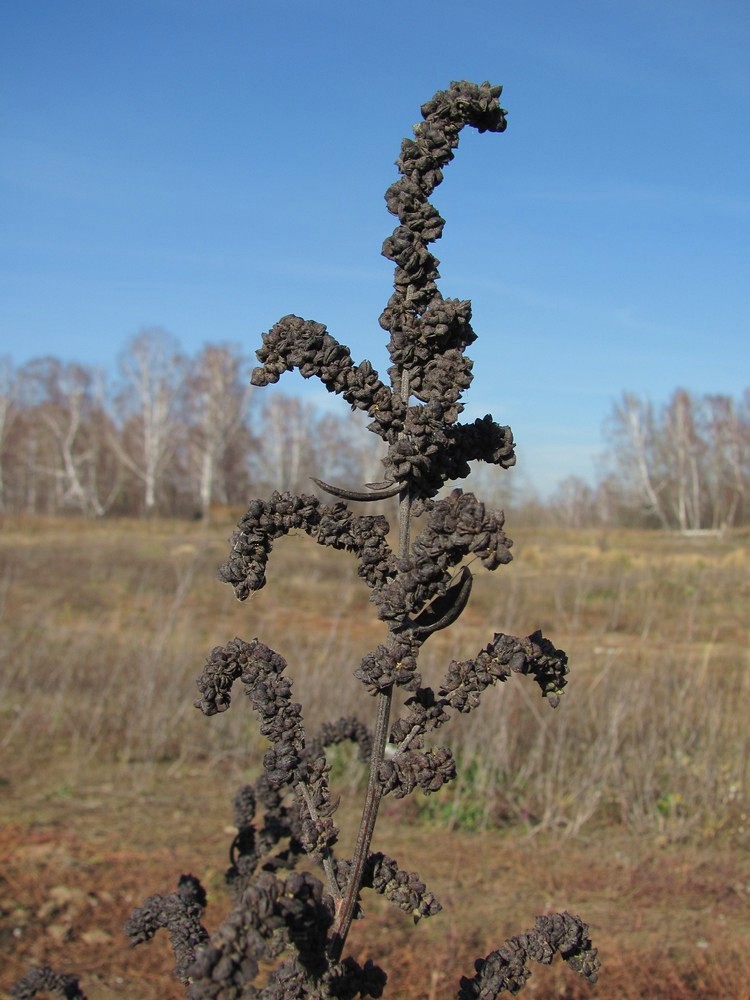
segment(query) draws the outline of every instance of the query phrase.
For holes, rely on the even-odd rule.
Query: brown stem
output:
[[[392,698],[392,686],[378,693],[378,713],[373,742],[367,791],[349,879],[338,909],[329,944],[329,956],[332,961],[339,961],[355,913],[378,811],[382,793],[382,784],[379,773],[387,741],[389,716]]]
[[[336,900],[341,899],[341,893],[335,871],[332,854],[328,847],[322,855],[322,864],[327,877],[330,889]],[[319,829],[321,824],[319,815],[313,799],[309,789],[304,782],[300,782],[296,787],[306,806],[309,814],[316,829]]]
[[[378,693],[377,717],[371,755],[367,790],[353,858],[350,876],[337,911],[329,943],[329,956],[332,961],[339,961],[356,909],[379,807],[383,792],[380,771],[388,738],[390,712],[393,694],[392,685]],[[408,485],[400,491],[399,514],[399,557],[404,558],[408,555],[410,544],[411,515],[412,497]],[[401,375],[399,390],[402,400],[407,404],[409,397],[409,372],[404,370]]]

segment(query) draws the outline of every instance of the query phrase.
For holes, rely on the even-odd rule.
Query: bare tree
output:
[[[698,432],[698,421],[699,417],[697,401],[685,390],[680,388],[676,390],[664,410],[660,431],[658,435],[660,464],[662,468],[662,481],[668,486],[662,492],[672,511],[672,521],[683,531],[700,529],[702,525],[702,495],[706,482],[701,468],[705,454],[705,446]]]
[[[315,456],[317,445],[314,428],[316,413],[311,403],[277,392],[271,393],[259,414],[259,425],[257,429],[259,444],[258,452],[254,459],[254,474],[256,483],[265,487],[269,484],[275,484],[280,491],[303,492],[310,489],[309,479],[316,471]]]
[[[384,471],[382,461],[385,453],[380,439],[374,434],[368,432],[358,412],[342,415],[330,412],[318,413],[314,412],[309,428],[312,433],[317,465],[323,480],[346,487],[360,489],[363,483],[383,480]]]
[[[657,451],[657,435],[652,405],[631,393],[625,393],[615,404],[604,430],[612,446],[612,459],[625,496],[635,505],[642,507],[647,513],[656,517],[660,525],[665,528],[670,524],[661,494],[663,484],[659,481],[656,457]]]
[[[237,347],[223,345],[206,345],[192,362],[184,384],[186,421],[190,429],[188,449],[191,472],[196,481],[200,514],[208,518],[212,502],[217,499],[224,503],[230,503],[227,458],[235,453],[235,444],[245,428],[251,392],[249,374],[245,372],[246,361]]]
[[[0,356],[0,510],[4,510],[6,506],[6,474],[8,456],[7,447],[11,429],[18,412],[17,399],[17,377],[10,356]]]
[[[14,435],[16,455],[22,452],[25,469],[17,469],[17,474],[22,473],[27,486],[26,508],[36,511],[39,501],[47,511],[78,510],[88,515],[102,516],[110,506],[118,489],[117,464],[113,459],[108,431],[109,419],[104,406],[104,383],[102,374],[81,364],[61,362],[58,358],[47,357],[31,360],[19,371],[16,420],[19,434]]]
[[[124,384],[117,399],[121,420],[121,432],[115,440],[121,459],[142,484],[143,511],[148,516],[156,511],[161,478],[171,457],[175,455],[178,445],[178,404],[180,388],[185,369],[185,360],[174,337],[161,328],[145,328],[128,342],[119,359],[119,365]]]
[[[733,525],[743,513],[750,476],[750,390],[746,390],[744,399],[739,405],[730,397],[723,395],[713,395],[706,397],[707,418],[706,423],[711,459],[710,486],[712,514],[712,527],[721,528]]]
[[[611,445],[610,463],[613,467],[611,481],[616,483],[626,507],[639,508],[663,527],[687,531],[732,526],[742,513],[750,481],[750,392],[746,392],[744,401],[739,405],[725,395],[698,397],[678,388],[656,418],[650,403],[627,393],[614,407],[605,429]]]
[[[567,528],[580,528],[598,522],[597,501],[597,491],[580,476],[571,475],[562,480],[558,485],[548,504],[554,517]]]

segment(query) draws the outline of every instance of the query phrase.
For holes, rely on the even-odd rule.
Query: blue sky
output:
[[[164,326],[192,353],[208,342],[233,341],[251,353],[263,332],[287,312],[326,323],[332,334],[384,373],[388,359],[377,319],[391,292],[393,267],[379,252],[394,224],[382,196],[398,175],[393,163],[424,101],[455,78],[501,83],[510,126],[502,136],[463,132],[460,148],[433,200],[448,224],[433,250],[441,261],[441,292],[473,302],[475,381],[465,397],[469,417],[489,412],[514,428],[522,475],[543,494],[568,473],[591,477],[602,446],[601,427],[614,399],[627,389],[663,403],[676,387],[738,396],[749,382],[750,244],[750,9],[745,0],[473,2],[278,0],[13,0],[4,7],[0,37],[0,349],[18,364],[44,353],[111,368],[122,345],[143,326]],[[318,399],[321,389],[290,374],[279,388]]]

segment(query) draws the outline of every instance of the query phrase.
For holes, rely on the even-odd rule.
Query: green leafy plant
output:
[[[360,898],[366,888],[381,893],[416,920],[436,914],[441,905],[417,875],[370,845],[383,796],[401,798],[418,790],[430,796],[457,775],[451,749],[430,742],[454,713],[476,709],[486,689],[519,674],[532,677],[551,706],[557,706],[568,672],[567,656],[538,631],[525,638],[496,633],[473,659],[450,663],[437,690],[424,684],[418,668],[420,650],[432,635],[456,622],[469,602],[476,561],[491,572],[512,559],[502,513],[490,511],[473,494],[456,489],[437,499],[445,484],[467,477],[473,460],[509,467],[516,461],[511,430],[488,417],[462,424],[461,396],[473,379],[465,350],[474,340],[470,302],[443,298],[437,287],[438,262],[426,247],[441,236],[444,221],[428,200],[454,155],[463,126],[500,134],[507,126],[498,86],[460,82],[436,94],[422,109],[423,121],[403,143],[397,165],[402,176],[386,191],[386,204],[399,223],[383,245],[383,254],[395,263],[394,291],[379,321],[389,335],[389,383],[382,381],[367,360],[355,365],[348,348],[333,338],[322,324],[287,315],[264,336],[252,382],[263,387],[291,369],[321,380],[327,389],[370,416],[369,428],[387,443],[383,480],[353,490],[315,480],[335,501],[326,504],[315,496],[280,493],[251,501],[232,538],[229,558],[219,572],[241,601],[264,586],[273,541],[291,532],[305,532],[319,544],[353,554],[386,632],[382,643],[364,656],[354,672],[373,698],[373,726],[345,717],[308,734],[282,657],[259,640],[234,639],[212,651],[198,681],[200,709],[209,716],[229,709],[233,685],[239,681],[260,719],[260,732],[270,741],[259,780],[238,790],[234,803],[235,836],[227,878],[235,905],[224,922],[210,935],[201,922],[207,896],[196,878],[184,875],[175,893],[149,898],[130,918],[126,929],[134,945],[149,939],[162,927],[170,933],[179,977],[190,1000],[249,997],[276,998],[380,997],[387,975],[372,959],[360,964],[344,952],[352,921],[362,914]],[[528,977],[530,960],[549,963],[557,953],[587,980],[596,981],[599,963],[581,918],[564,913],[538,917],[534,926],[475,963],[475,974],[456,983],[459,1000],[517,993]],[[368,774],[364,805],[353,856],[340,857],[327,749],[345,741],[354,742]],[[42,968],[15,985],[14,997],[31,997],[40,987],[82,997],[76,981]],[[383,515],[357,515],[349,505],[398,497],[398,546],[390,546],[390,527]],[[402,715],[391,719],[395,688],[407,691]]]

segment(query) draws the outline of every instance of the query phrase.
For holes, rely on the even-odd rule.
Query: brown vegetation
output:
[[[425,673],[442,671],[446,658],[467,656],[498,630],[526,632],[554,625],[556,640],[571,656],[571,682],[557,712],[540,714],[538,696],[516,683],[497,691],[451,737],[461,759],[458,780],[433,797],[388,806],[380,835],[407,865],[411,858],[446,905],[446,913],[400,936],[370,900],[366,951],[387,965],[394,997],[454,996],[457,970],[471,973],[471,960],[541,912],[567,908],[585,913],[604,963],[597,997],[746,997],[750,862],[747,618],[750,558],[747,533],[700,539],[658,532],[515,532],[515,561],[497,582],[478,577],[469,607],[458,623],[424,651]],[[229,524],[4,518],[0,543],[3,789],[0,933],[5,987],[33,961],[81,972],[89,997],[170,997],[168,948],[128,950],[120,926],[146,892],[170,890],[180,872],[194,869],[211,893],[208,921],[213,927],[229,905],[221,880],[234,787],[257,772],[263,747],[246,705],[207,721],[193,710],[194,683],[207,647],[247,631],[247,613],[224,587],[205,583],[223,557]],[[301,538],[286,538],[276,544],[270,566],[273,585],[252,597],[253,630],[296,665],[295,695],[304,703],[311,726],[330,716],[330,690],[337,690],[337,712],[359,711],[367,695],[351,673],[380,633],[376,616],[351,562]],[[533,996],[587,996],[592,990],[554,968],[536,970],[526,990]],[[333,772],[340,787],[357,789],[361,774],[353,756],[341,751]],[[306,627],[292,634],[287,626],[291,610]],[[480,877],[492,891],[475,892]]]

